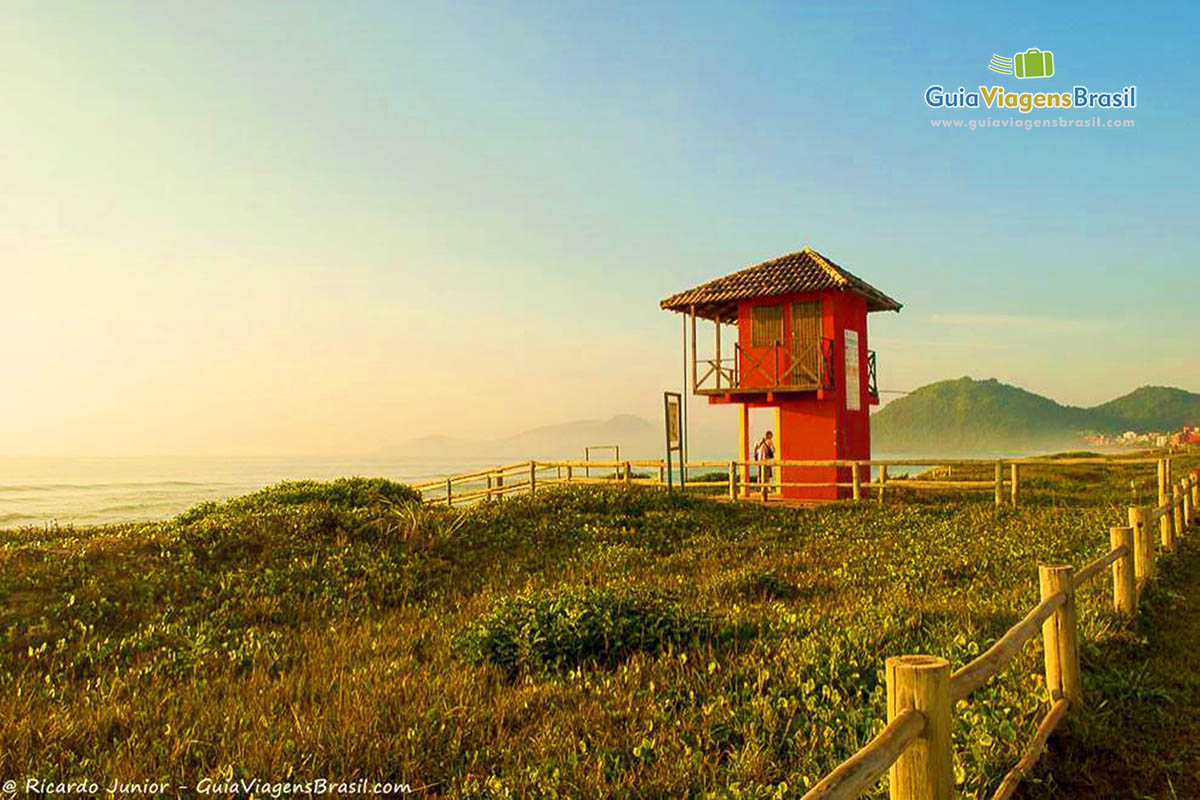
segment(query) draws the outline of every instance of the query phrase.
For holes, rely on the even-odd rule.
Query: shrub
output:
[[[613,665],[636,652],[657,653],[668,645],[679,646],[714,632],[714,620],[707,615],[688,610],[663,593],[646,589],[618,590],[574,587],[535,595],[518,595],[501,600],[482,618],[465,628],[455,637],[454,646],[470,663],[492,663],[512,673],[521,671],[560,672],[585,664]]]
[[[421,494],[409,486],[381,478],[350,477],[321,482],[309,480],[281,482],[246,495],[234,498],[224,503],[208,502],[197,505],[176,517],[176,521],[187,524],[219,512],[249,512],[266,511],[300,505],[321,503],[340,510],[354,510],[380,505],[420,502]]]

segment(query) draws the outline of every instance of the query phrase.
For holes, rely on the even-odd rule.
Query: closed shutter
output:
[[[786,382],[791,385],[820,385],[821,372],[822,314],[820,301],[793,302],[792,311],[791,363]]]
[[[770,347],[783,340],[783,308],[780,304],[769,306],[753,306],[752,313],[751,345],[755,347]]]

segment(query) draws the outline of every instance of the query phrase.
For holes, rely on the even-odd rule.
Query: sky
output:
[[[902,392],[945,377],[995,377],[1076,405],[1097,404],[1148,383],[1200,390],[1194,321],[1200,297],[1195,39],[1200,13],[1194,6],[1106,4],[816,3],[5,2],[0,17],[0,353],[0,453],[58,455],[363,453],[434,432],[482,439],[544,424],[630,413],[661,416],[661,392],[681,384],[681,319],[657,307],[666,295],[809,244],[905,304],[901,314],[872,314],[869,345],[878,352],[880,388]],[[1023,118],[1017,111],[931,110],[922,99],[930,84],[1037,91],[1137,89],[1137,109],[1095,112],[1136,123],[1123,129],[934,129],[931,119]],[[1056,76],[1036,82],[988,72],[988,59],[1034,47],[1054,52]],[[692,405],[696,423],[733,424],[733,411]]]

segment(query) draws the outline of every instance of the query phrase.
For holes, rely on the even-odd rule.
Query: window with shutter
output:
[[[779,305],[771,305],[769,306],[754,306],[752,310],[751,343],[753,347],[769,347],[783,340],[783,307]]]

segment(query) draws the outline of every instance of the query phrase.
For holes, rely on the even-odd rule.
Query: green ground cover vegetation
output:
[[[1123,521],[1127,504],[1152,501],[1153,465],[1029,467],[1022,507],[995,509],[989,493],[928,495],[896,487],[885,505],[843,503],[813,508],[770,508],[636,487],[568,487],[463,510],[420,506],[408,488],[377,479],[284,484],[224,503],[200,505],[167,522],[84,529],[33,528],[0,532],[0,776],[193,781],[199,777],[405,781],[420,794],[454,797],[795,797],[879,731],[885,722],[883,664],[888,655],[932,652],[960,665],[982,651],[1035,603],[1038,561],[1082,563],[1107,549],[1108,528]],[[1036,642],[1008,670],[956,709],[957,779],[966,797],[986,792],[1011,767],[1046,709]],[[1162,701],[1154,675],[1104,652],[1129,653],[1149,636],[1112,616],[1108,584],[1100,579],[1080,600],[1088,688]],[[1062,786],[1045,774],[1025,791],[1058,797]],[[1087,737],[1088,716],[1083,714],[1065,735]],[[1105,669],[1129,676],[1123,689]]]

